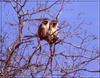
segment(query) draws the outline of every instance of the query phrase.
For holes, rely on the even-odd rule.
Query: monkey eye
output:
[[[56,25],[56,23],[53,23],[53,27],[57,26]]]
[[[56,27],[56,25],[51,26],[54,27]]]
[[[48,22],[49,21],[46,21],[42,22],[46,25]]]

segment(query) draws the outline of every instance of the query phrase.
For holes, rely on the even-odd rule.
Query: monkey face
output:
[[[42,24],[47,25],[49,23],[49,19],[45,18],[44,18],[42,22]]]
[[[51,23],[53,28],[57,27],[58,25],[58,21],[56,20],[52,20]]]
[[[46,20],[42,22],[44,23],[42,24],[47,25],[48,24],[48,20]]]
[[[53,24],[52,22],[52,26],[54,29],[57,25],[58,24],[54,22]]]
[[[56,37],[58,33],[58,31],[57,33],[58,23],[56,20],[52,20],[49,26],[49,31],[48,32],[53,39],[55,34]]]

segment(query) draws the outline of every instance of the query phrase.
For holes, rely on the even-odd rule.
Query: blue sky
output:
[[[74,27],[75,29],[77,25],[82,21],[84,21],[85,24],[82,24],[82,30],[78,32],[84,32],[86,29],[89,34],[95,35],[99,37],[100,36],[99,31],[99,27],[100,25],[99,20],[100,22],[99,16],[100,18],[99,13],[100,13],[99,10],[100,8],[98,0],[81,0],[79,1],[75,1],[65,4],[64,9],[59,17],[60,22],[61,21],[66,20],[72,27],[72,31],[74,31]],[[16,39],[16,35],[18,34],[18,30],[16,26],[11,26],[7,23],[12,23],[17,24],[18,20],[16,16],[16,14],[14,10],[13,9],[10,4],[8,4],[0,2],[0,30],[1,30],[2,28],[3,32],[7,32],[8,33],[6,41],[7,46],[11,44],[12,41]],[[37,26],[32,27],[33,23],[31,22],[29,22],[25,24],[26,27],[24,33],[27,34],[31,34],[27,31],[27,27],[30,26],[32,32],[36,34]],[[26,4],[28,4],[25,8],[25,9],[32,10],[32,7],[36,5],[35,0],[32,3],[32,0],[29,0],[31,1]],[[97,69],[99,68],[99,64],[96,62],[92,62],[88,67],[92,69],[93,67],[93,69]],[[56,10],[58,10],[60,5],[58,5],[60,4],[56,5],[52,8],[51,9],[51,15],[55,15],[56,14]],[[99,77],[99,73],[95,74],[96,73],[89,73],[87,72],[82,75],[87,77],[91,75],[93,77]],[[90,47],[99,47],[98,40],[97,42],[93,42]],[[69,50],[66,48],[62,47],[57,50],[59,52],[60,52],[64,50]],[[38,14],[34,16],[33,17],[33,18],[42,17],[44,16],[41,16],[41,13]],[[79,40],[77,39],[72,40],[73,43],[78,44]],[[48,18],[48,15],[45,15],[44,11],[43,13],[42,13],[45,17],[47,16]],[[63,57],[61,60],[61,57],[59,60],[63,61]],[[62,30],[64,31],[68,30],[66,29]],[[70,41],[70,39],[65,39],[68,40]],[[36,25],[38,25],[37,22]],[[45,49],[45,47],[42,48]],[[59,47],[58,45],[57,47]],[[83,33],[82,34],[83,36]]]

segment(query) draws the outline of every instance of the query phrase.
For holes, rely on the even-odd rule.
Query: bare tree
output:
[[[16,26],[17,34],[18,35],[13,36],[14,38],[14,40],[10,40],[9,46],[6,40],[8,37],[8,40],[11,35],[9,34],[8,36],[8,31],[4,32],[2,30],[2,34],[0,36],[0,47],[1,45],[0,54],[0,78],[14,78],[22,76],[23,77],[27,77],[38,78],[38,77],[42,78],[46,78],[50,77],[55,78],[78,78],[82,77],[82,73],[86,72],[95,73],[100,73],[100,69],[97,70],[88,68],[88,65],[92,65],[90,63],[94,62],[95,64],[99,64],[100,52],[99,48],[96,44],[95,47],[91,47],[92,44],[99,40],[100,39],[96,36],[92,34],[87,33],[87,31],[83,31],[82,28],[83,25],[90,25],[92,24],[88,24],[83,20],[80,22],[76,24],[78,25],[74,27],[65,19],[60,19],[60,14],[64,11],[64,7],[69,3],[72,1],[68,0],[57,0],[49,2],[48,0],[33,0],[34,3],[32,7],[31,5],[31,8],[28,8],[29,4],[28,6],[29,1],[32,2],[32,0],[5,0],[1,3],[4,3],[10,5],[13,9],[15,11],[13,11],[16,16],[17,21],[16,24],[12,22],[9,22],[6,24],[13,28],[13,26]],[[49,45],[47,41],[41,41],[41,50],[40,49],[39,51],[40,47],[38,44],[38,39],[37,30],[40,23],[43,18],[48,18],[52,20],[55,19],[57,19],[59,23],[59,27],[57,31],[59,32],[59,40],[51,46]],[[80,15],[79,13],[78,17]]]

